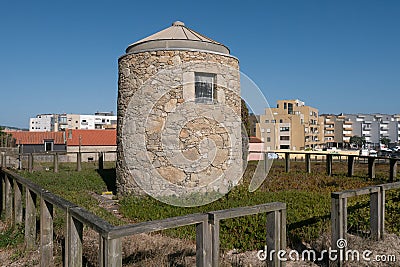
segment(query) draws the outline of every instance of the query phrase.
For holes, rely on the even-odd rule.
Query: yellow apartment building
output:
[[[278,150],[283,149],[298,150],[322,148],[324,141],[324,118],[319,116],[318,109],[308,106],[307,107],[303,101],[297,99],[293,100],[278,100],[276,108],[268,108],[265,110],[265,114],[260,115],[260,119],[258,125],[256,128],[256,136],[264,142],[266,150]]]

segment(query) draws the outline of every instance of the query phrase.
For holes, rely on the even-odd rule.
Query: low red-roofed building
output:
[[[249,148],[248,161],[255,160],[263,160],[264,158],[264,153],[265,151],[264,146],[264,142],[262,142],[262,140],[256,137],[249,137]]]
[[[67,152],[82,152],[82,161],[89,161],[98,159],[98,152],[107,152],[116,151],[116,129],[108,129],[104,130],[100,129],[94,130],[90,130],[70,129],[65,132],[66,136]],[[106,153],[104,160],[109,161],[116,161],[116,153]],[[76,154],[69,154],[70,160],[76,160]]]
[[[54,151],[61,152],[66,152],[66,147],[65,132],[40,132],[18,131],[7,131],[7,133],[11,135],[15,140],[15,144],[21,146],[22,153],[48,152]]]

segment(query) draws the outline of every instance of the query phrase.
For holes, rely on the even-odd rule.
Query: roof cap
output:
[[[128,46],[125,53],[130,53],[146,51],[161,50],[186,49],[191,50],[191,49],[208,51],[226,54],[230,54],[229,48],[224,45],[189,28],[181,21],[174,21],[171,26],[154,34],[140,40]]]

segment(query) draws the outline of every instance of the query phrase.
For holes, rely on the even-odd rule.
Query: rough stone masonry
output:
[[[174,196],[178,197],[194,193],[203,193],[218,192],[223,195],[240,180],[242,172],[241,113],[240,80],[238,60],[231,55],[197,48],[197,43],[195,48],[164,47],[158,48],[151,47],[148,51],[131,51],[119,58],[117,161],[117,187],[119,193],[140,195],[146,193],[156,197]],[[210,103],[196,103],[195,84],[195,73],[206,73],[215,75],[214,100]]]

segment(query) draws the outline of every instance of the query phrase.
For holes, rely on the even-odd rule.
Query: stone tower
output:
[[[119,58],[118,105],[118,134],[117,187],[120,194],[148,194],[170,204],[185,206],[192,206],[208,203],[228,192],[230,188],[238,183],[242,174],[242,160],[240,79],[238,59],[230,55],[230,51],[226,46],[196,32],[177,21],[167,28],[128,46],[124,55]]]

